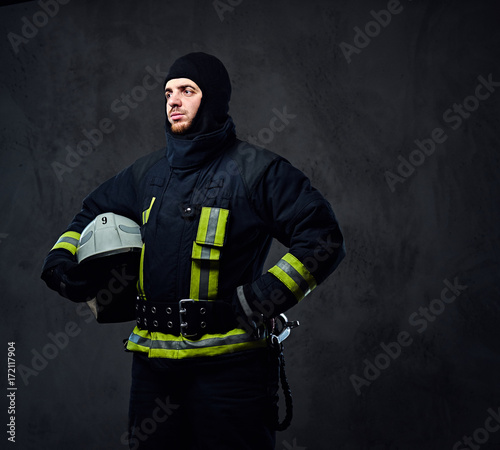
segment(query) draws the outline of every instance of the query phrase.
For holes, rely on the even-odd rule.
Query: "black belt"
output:
[[[183,299],[178,302],[154,302],[137,299],[136,306],[136,319],[138,328],[180,336],[197,339],[206,334],[225,333],[235,328],[237,324],[231,304],[221,301],[212,301]]]

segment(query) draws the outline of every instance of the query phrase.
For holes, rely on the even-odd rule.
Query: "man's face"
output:
[[[185,78],[170,79],[166,84],[165,89],[165,94],[167,102],[166,109],[167,116],[170,123],[172,132],[176,134],[183,134],[188,130],[199,108],[202,97],[202,92],[198,85],[192,80]]]

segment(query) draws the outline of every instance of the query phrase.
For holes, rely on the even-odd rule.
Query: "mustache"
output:
[[[178,108],[173,108],[169,111],[169,115],[171,115],[175,113],[178,113],[186,115],[187,113],[186,111]]]

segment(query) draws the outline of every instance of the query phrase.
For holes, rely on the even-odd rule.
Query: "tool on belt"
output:
[[[283,390],[286,409],[285,417],[280,424],[279,419],[277,416],[275,429],[278,431],[282,431],[288,428],[293,418],[293,404],[291,390],[285,372],[285,363],[283,342],[290,334],[292,329],[299,326],[299,321],[288,321],[287,317],[283,314],[280,315],[272,319],[270,326],[269,343],[270,347],[275,354],[279,361],[279,374],[281,385]]]

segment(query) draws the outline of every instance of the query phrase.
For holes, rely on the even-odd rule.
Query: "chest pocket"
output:
[[[226,232],[229,215],[229,209],[217,207],[208,207],[204,206],[201,210],[199,222],[195,241],[193,243],[192,253],[191,257],[192,261],[190,287],[190,298],[201,300],[216,300],[218,293],[219,267],[221,252],[226,240]]]
[[[232,195],[230,189],[224,187],[224,178],[218,178],[210,181],[197,191],[196,195],[192,198],[195,204],[200,204],[207,207],[217,206],[228,210],[230,201]]]

